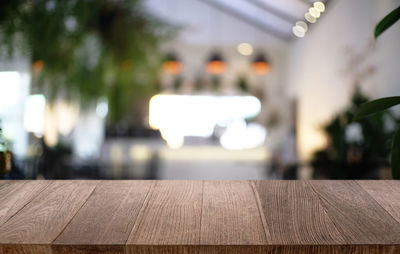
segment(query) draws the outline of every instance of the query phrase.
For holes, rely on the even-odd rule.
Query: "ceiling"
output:
[[[231,0],[199,0],[212,6],[254,26],[256,26],[271,34],[284,40],[290,40],[292,37],[292,28],[297,21],[304,20],[304,15],[312,5],[314,1],[310,0]],[[327,2],[326,0],[322,0],[322,2]]]
[[[186,28],[181,33],[184,40],[199,43],[207,42],[216,44],[223,43],[236,43],[244,40],[257,40],[263,43],[276,44],[289,42],[296,37],[292,33],[292,28],[297,21],[304,20],[304,15],[316,0],[207,0],[146,0],[144,2],[150,11],[169,22]],[[326,3],[328,0],[319,0]]]

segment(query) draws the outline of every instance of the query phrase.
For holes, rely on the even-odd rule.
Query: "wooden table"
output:
[[[294,253],[298,254],[321,253],[400,253],[400,181],[0,181],[0,253],[36,253],[189,253]]]

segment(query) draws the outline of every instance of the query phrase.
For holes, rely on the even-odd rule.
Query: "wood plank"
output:
[[[131,247],[127,252],[127,253],[136,254],[197,254],[198,252],[199,246],[197,245],[135,245],[133,250]]]
[[[53,253],[70,253],[66,246],[56,246],[59,245],[81,245],[81,249],[86,245],[112,245],[112,247],[106,249],[107,253],[119,253],[123,248],[130,234],[140,210],[152,184],[152,181],[102,181],[84,205],[74,217],[60,236],[54,242]],[[103,253],[104,247],[100,246],[101,248],[96,251]],[[93,252],[95,248],[92,246],[91,249]],[[114,248],[115,252],[111,252]]]
[[[156,181],[138,217],[127,242],[127,253],[138,253],[139,251],[151,253],[151,246],[174,245],[189,245],[198,244],[200,239],[200,228],[201,208],[203,183],[200,181]]]
[[[27,204],[34,198],[52,182],[48,181],[1,181],[0,186],[0,226],[3,224]]]
[[[309,181],[308,183],[319,196],[322,204],[328,215],[332,220],[337,228],[348,244],[399,244],[400,234],[400,224],[387,213],[361,186],[354,181]]]
[[[252,246],[199,246],[200,252],[210,254],[242,254],[246,253],[257,254],[398,254],[400,250],[400,246],[398,245],[385,246],[379,245],[374,245],[368,244],[370,245],[274,245]]]
[[[240,254],[250,253],[263,254],[311,254],[315,253],[334,254],[400,254],[400,181],[99,181],[0,181],[0,219],[4,221],[0,228],[0,254],[87,254],[91,253],[114,254],[132,253],[139,254],[171,254],[175,253]]]
[[[201,245],[259,245],[267,243],[266,233],[264,229],[254,193],[249,181],[205,181],[204,186],[201,231]]]
[[[80,209],[94,189],[97,182],[79,181],[53,181],[50,185],[28,204],[0,227],[0,244],[41,244],[45,246],[53,241],[62,231],[78,210]]]
[[[101,245],[95,244],[97,245],[58,245],[52,246],[52,254],[58,253],[69,254],[124,254],[125,252],[125,246],[121,245]]]
[[[389,213],[393,218],[400,222],[400,181],[396,180],[389,181],[385,181],[377,180],[373,181],[357,181],[362,187],[365,190]]]
[[[271,246],[262,246],[263,251],[259,254],[266,254],[264,253],[273,254],[395,254],[399,253],[400,247],[399,245],[386,246],[369,244],[367,245],[293,245]]]
[[[228,245],[224,246],[218,245],[207,245],[185,246],[143,246],[143,248],[137,247],[135,254],[174,254],[178,253],[189,254],[196,253],[219,254],[398,254],[400,250],[400,245],[394,245],[385,246],[381,245],[374,245],[368,244],[370,245],[277,245],[261,245],[255,246],[247,245]]]
[[[267,248],[267,249],[263,248],[263,246],[259,245],[258,246],[250,245],[203,245],[199,247],[199,253],[204,254],[257,254],[276,254],[271,252],[271,248]]]
[[[27,244],[21,245],[13,245],[9,244],[11,245],[0,245],[0,250],[2,249],[3,252],[0,251],[0,254],[51,254],[51,247],[48,245]]]
[[[292,245],[296,244],[300,245],[337,244],[345,244],[344,240],[332,221],[325,212],[320,202],[318,197],[304,181],[253,181],[261,205],[263,214],[265,216],[266,226],[271,235],[271,240],[272,244],[281,245]]]
[[[240,254],[244,253],[259,254],[343,254],[398,254],[400,251],[400,245],[355,245],[333,246],[326,245],[318,246],[297,245],[275,246],[212,246],[192,245],[190,246],[139,246],[135,247],[135,254],[175,254],[179,253],[186,254],[198,253],[217,254]],[[62,247],[64,252],[70,254],[114,254],[115,249],[113,247],[110,252],[110,246],[78,246],[66,246]],[[49,253],[49,246],[33,245],[21,245],[17,247],[14,246],[4,245],[5,254],[38,254]],[[123,248],[120,253],[124,253]],[[0,254],[2,253],[0,248]]]
[[[11,181],[9,180],[0,180],[0,187],[5,184],[9,183]]]

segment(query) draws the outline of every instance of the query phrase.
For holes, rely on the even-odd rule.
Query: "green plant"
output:
[[[326,147],[316,152],[313,156],[312,163],[315,169],[315,173],[314,177],[318,178],[325,177],[331,179],[356,179],[374,178],[378,177],[378,169],[387,166],[387,158],[390,156],[390,142],[395,130],[389,128],[385,128],[385,124],[389,122],[396,126],[400,121],[390,111],[384,112],[380,112],[368,118],[361,119],[358,123],[351,122],[359,106],[369,100],[361,91],[357,85],[349,105],[336,115],[322,127],[328,139],[328,143]]]
[[[123,118],[130,109],[134,101],[157,91],[157,75],[161,61],[160,43],[169,38],[174,32],[175,28],[165,23],[146,12],[140,0],[77,0],[73,1],[57,0],[1,0],[0,5],[0,53],[9,57],[17,53],[31,60],[32,68],[32,89],[36,92],[46,93],[46,98],[52,100],[60,97],[80,102],[82,106],[90,105],[100,98],[107,98],[111,120],[115,122]]]
[[[382,111],[394,106],[400,104],[400,96],[393,97],[382,98],[365,103],[361,105],[354,119],[357,121],[361,119],[370,115],[375,114]],[[391,161],[392,175],[393,179],[400,179],[400,128],[398,128],[394,135],[392,143]],[[385,31],[400,19],[400,6],[392,11],[379,22],[375,28],[374,35],[376,39]]]
[[[385,31],[400,19],[400,6],[399,6],[387,15],[376,25],[374,33],[375,38],[377,38]]]

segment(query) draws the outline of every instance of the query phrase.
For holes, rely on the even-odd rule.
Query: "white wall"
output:
[[[326,141],[320,127],[325,123],[336,113],[345,108],[348,103],[356,82],[359,81],[364,92],[373,98],[391,95],[400,94],[400,75],[399,71],[400,61],[400,23],[387,30],[376,42],[373,38],[374,27],[378,21],[393,9],[399,5],[400,1],[396,0],[334,0],[328,5],[325,12],[317,23],[311,26],[305,37],[296,41],[291,48],[288,82],[290,96],[298,96],[298,148],[302,159],[307,161],[314,150],[324,145]]]

